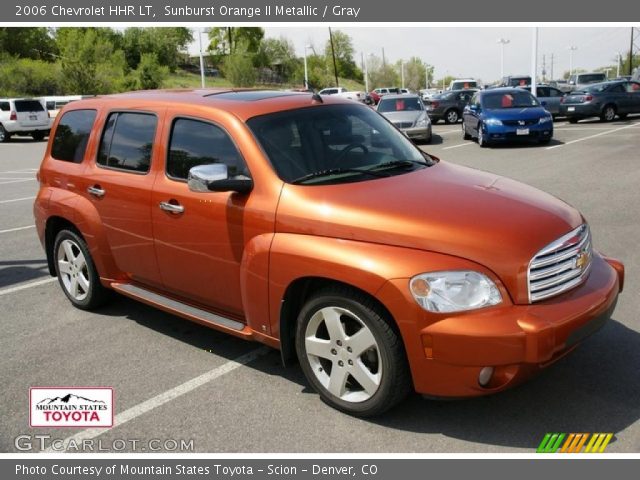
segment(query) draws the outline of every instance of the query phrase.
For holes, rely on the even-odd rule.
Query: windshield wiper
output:
[[[369,170],[365,170],[354,168],[332,168],[334,169],[329,169],[310,173],[295,179],[290,182],[292,184],[299,184],[314,178],[334,175],[338,175],[344,173],[355,173],[373,176],[374,177],[387,177],[388,175],[375,172]]]
[[[382,163],[368,169],[369,172],[397,168],[404,168],[411,167],[417,165],[424,167],[430,166],[425,162],[414,160],[394,160],[388,162]]]

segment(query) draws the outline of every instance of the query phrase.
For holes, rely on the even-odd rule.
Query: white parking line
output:
[[[31,196],[29,197],[25,197],[13,199],[5,200],[0,201],[0,204],[12,203],[15,202],[24,201],[28,200],[35,199],[35,196]]]
[[[269,347],[260,347],[252,351],[211,370],[205,373],[139,404],[132,407],[116,415],[114,421],[114,427],[108,428],[95,428],[82,431],[65,439],[62,444],[65,449],[69,446],[70,442],[77,444],[85,440],[89,440],[97,437],[154,409],[161,406],[214,380],[248,363],[269,352]],[[52,450],[51,447],[43,451],[48,453],[60,450]]]
[[[2,230],[0,230],[0,234],[4,233],[8,233],[16,231],[24,230],[28,229],[35,228],[35,225],[31,225],[29,226],[19,227],[10,229]]]
[[[57,277],[49,277],[44,279],[35,281],[17,286],[3,289],[0,289],[0,296],[1,296],[17,292],[23,290],[57,281]]]
[[[35,172],[39,169],[32,168],[28,168],[24,169],[18,170],[0,171],[0,174],[7,174],[5,173],[14,174],[36,173]]]
[[[36,179],[35,178],[31,178],[29,179],[20,179],[8,181],[0,181],[0,185],[15,183],[18,183],[32,181],[36,181]]]
[[[443,148],[442,150],[447,150],[462,147],[472,145],[474,144],[471,142],[466,142],[468,143],[459,144]]]
[[[619,131],[630,128],[638,126],[639,124],[628,125],[623,127],[612,129],[605,131],[592,135],[574,140],[565,143],[552,146],[546,148],[546,150],[554,149],[587,140]]]

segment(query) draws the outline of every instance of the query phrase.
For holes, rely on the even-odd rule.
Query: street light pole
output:
[[[532,44],[532,48],[531,71],[531,93],[533,96],[537,96],[537,83],[536,79],[537,75],[537,58],[538,36],[538,27],[533,27]]]
[[[401,60],[401,79],[402,87],[404,90],[405,86],[405,81],[404,66],[404,62],[405,61]]]
[[[571,46],[569,47],[570,55],[570,66],[569,75],[571,76],[573,72],[573,52],[577,50],[577,46]]]
[[[500,79],[501,81],[504,77],[504,48],[506,44],[510,43],[510,39],[501,38],[497,41],[501,46],[501,62]]]
[[[203,53],[202,40],[202,36],[203,30],[198,28],[199,48],[200,72],[201,74],[201,86],[204,90],[205,86],[205,81],[204,62]]]
[[[364,75],[365,85],[365,89],[366,93],[369,93],[369,85],[368,72],[368,68],[367,55],[363,55]]]
[[[307,43],[304,48],[304,84],[305,90],[309,90],[308,77],[307,56],[307,49],[311,47]]]
[[[617,64],[616,77],[620,77],[621,58],[621,53],[619,52],[617,52],[618,60],[617,59]]]

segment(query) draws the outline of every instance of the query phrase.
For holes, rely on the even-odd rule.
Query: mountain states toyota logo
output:
[[[29,394],[30,398],[30,427],[112,427],[114,414],[113,405],[113,389],[109,387],[32,387]]]

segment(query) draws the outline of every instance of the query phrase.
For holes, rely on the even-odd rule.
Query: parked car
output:
[[[380,113],[412,140],[422,142],[430,142],[432,137],[432,125],[424,105],[418,95],[401,94],[385,95],[380,101],[376,109]]]
[[[432,98],[424,102],[429,116],[434,124],[443,119],[446,124],[450,124],[457,123],[462,117],[462,112],[473,96],[479,90],[469,89],[467,90],[459,90],[447,91],[443,93],[434,95]]]
[[[536,97],[544,108],[551,113],[554,118],[560,115],[560,108],[561,102],[565,95],[565,93],[559,89],[548,85],[536,85]],[[531,86],[527,87],[519,87],[525,90],[531,92]]]
[[[331,87],[320,90],[318,93],[320,95],[335,95],[347,99],[356,101],[365,102],[366,98],[365,92],[357,91],[349,91],[344,87]]]
[[[465,79],[456,79],[451,82],[447,90],[454,91],[452,90],[474,89],[478,89],[478,82],[474,79],[469,78]]]
[[[440,92],[438,89],[434,88],[430,88],[428,89],[421,89],[419,92],[423,101],[427,100],[431,98]]]
[[[600,83],[607,81],[606,74],[601,72],[596,72],[592,73],[584,73],[571,75],[569,78],[568,83],[571,88],[571,91],[581,90],[585,87],[593,84]]]
[[[38,99],[42,102],[48,112],[50,125],[52,125],[55,119],[61,108],[70,102],[79,100],[83,98],[82,96],[78,95],[74,95],[72,96],[48,96],[42,97]]]
[[[561,115],[566,116],[571,123],[575,123],[581,119],[592,117],[598,117],[603,121],[613,121],[617,115],[621,119],[626,118],[628,114],[640,113],[640,82],[628,81],[611,81],[588,86],[580,91],[575,91],[567,95],[564,99],[560,109]]]
[[[531,77],[524,75],[513,75],[504,77],[498,87],[525,87],[531,85]]]
[[[337,97],[278,91],[197,90],[191,91],[159,91],[112,95],[69,103],[58,116],[38,174],[39,188],[34,207],[36,230],[46,254],[50,274],[58,277],[62,291],[76,308],[93,309],[108,301],[110,290],[228,334],[279,348],[286,364],[296,356],[309,383],[333,407],[361,417],[379,414],[401,401],[412,390],[438,397],[467,397],[492,394],[518,384],[565,356],[609,319],[624,284],[624,265],[593,250],[590,230],[581,213],[555,197],[509,179],[443,161],[422,152],[380,115],[364,105]]]
[[[377,95],[381,97],[385,95],[392,94],[397,94],[401,93],[401,89],[397,87],[381,87],[373,90]]]
[[[480,91],[475,94],[470,103],[464,110],[462,128],[464,139],[476,138],[480,147],[486,147],[494,143],[521,140],[535,140],[543,144],[549,143],[553,135],[553,120],[552,116],[531,93],[519,88],[505,87]]]
[[[30,135],[34,140],[39,141],[49,134],[50,126],[48,114],[40,100],[33,98],[0,98],[0,143],[7,141],[14,135]]]
[[[553,80],[549,81],[549,85],[556,88],[560,90],[564,93],[569,93],[572,89],[571,85],[569,85],[568,80],[563,79],[559,79],[557,80]]]

